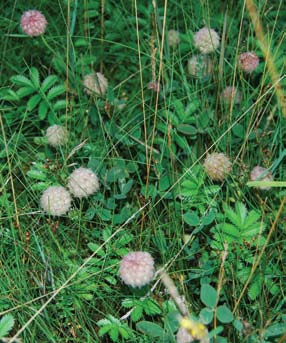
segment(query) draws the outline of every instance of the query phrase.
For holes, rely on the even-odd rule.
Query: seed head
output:
[[[139,251],[131,252],[124,256],[120,264],[119,274],[124,283],[132,287],[141,287],[149,283],[153,279],[154,275],[154,261],[151,255],[147,252]]]
[[[47,21],[45,17],[40,11],[34,10],[30,10],[25,12],[24,12],[21,18],[21,27],[24,33],[25,32],[27,35],[32,36],[38,36],[44,33],[46,29]]]
[[[188,70],[189,74],[195,77],[202,78],[208,77],[211,73],[213,68],[212,61],[207,55],[194,55],[189,59],[188,64]]]
[[[54,147],[58,147],[67,143],[68,137],[68,133],[66,129],[62,126],[58,125],[53,125],[47,128],[46,134],[47,140],[50,145]]]
[[[239,65],[242,70],[247,73],[251,73],[258,67],[259,63],[259,59],[257,55],[253,52],[246,52],[239,55]]]
[[[90,95],[94,94],[94,93],[98,95],[104,95],[106,92],[108,85],[108,81],[102,73],[98,72],[97,73],[93,73],[85,75],[83,80],[83,84],[85,88],[85,92]]]
[[[229,159],[225,154],[221,153],[214,153],[207,155],[203,165],[205,170],[205,171],[212,180],[217,181],[223,181],[230,172],[232,168],[232,165]]]
[[[175,48],[176,48],[179,43],[180,43],[180,39],[179,32],[175,30],[172,29],[168,31],[167,36],[168,43],[170,47]]]
[[[236,87],[229,86],[225,88],[221,94],[221,99],[225,104],[229,104],[231,103],[236,104],[240,104],[242,100],[242,96],[240,92]]]
[[[70,194],[64,187],[60,186],[51,186],[45,190],[42,195],[40,201],[40,205],[45,212],[53,216],[60,216],[66,214],[69,210],[71,206],[71,198]]]
[[[98,178],[94,172],[90,169],[81,167],[72,172],[72,174],[68,177],[68,181],[67,186],[71,193],[76,197],[80,198],[87,197],[92,194],[96,192],[99,188],[99,183]]]
[[[250,176],[250,180],[253,181],[273,181],[273,175],[269,172],[267,172],[267,169],[260,166],[255,166],[251,172]],[[271,187],[263,186],[259,186],[258,188],[262,190],[270,190]]]
[[[194,38],[194,43],[196,48],[200,50],[201,53],[206,54],[210,53],[214,51],[218,48],[220,43],[220,39],[218,34],[215,30],[205,27],[195,33]]]

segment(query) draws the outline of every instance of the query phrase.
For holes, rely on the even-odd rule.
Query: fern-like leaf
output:
[[[2,338],[8,334],[14,325],[14,318],[11,314],[7,314],[3,316],[0,321],[0,338]]]
[[[66,88],[62,85],[57,85],[50,89],[47,95],[47,99],[50,100],[51,100],[60,95],[66,92]]]
[[[52,86],[54,86],[57,81],[58,81],[58,77],[55,75],[49,75],[49,76],[45,78],[46,79],[42,82],[41,89],[43,93],[44,93],[49,90]]]
[[[10,78],[11,82],[12,82],[16,85],[22,87],[22,86],[27,87],[34,89],[35,89],[34,85],[31,80],[30,80],[26,77],[22,75],[15,75]]]
[[[35,67],[31,67],[29,73],[30,71],[30,78],[34,86],[38,89],[40,86],[40,79],[39,72]]]

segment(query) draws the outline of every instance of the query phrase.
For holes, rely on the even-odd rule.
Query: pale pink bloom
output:
[[[30,10],[25,12],[24,12],[21,18],[21,25],[23,32],[30,36],[38,36],[44,33],[46,29],[47,21],[45,17],[40,11],[34,10]]]
[[[212,180],[217,181],[223,181],[230,172],[232,168],[232,165],[229,159],[225,154],[221,153],[211,153],[213,154],[208,154],[204,162],[203,166],[205,170],[205,171]]]
[[[259,59],[257,55],[253,52],[246,52],[239,55],[239,65],[242,70],[247,73],[251,73],[258,67],[259,63]]]
[[[269,172],[267,172],[267,169],[260,166],[255,166],[251,172],[250,176],[250,180],[253,181],[273,181],[273,175]],[[259,186],[258,188],[262,190],[270,190],[271,187],[265,186]]]
[[[223,91],[221,94],[221,98],[224,103],[228,104],[233,103],[233,104],[237,104],[241,103],[242,99],[242,97],[241,93],[236,87],[228,86],[223,90]]]
[[[132,287],[141,287],[149,283],[153,279],[154,275],[154,261],[151,255],[147,252],[139,251],[131,252],[124,256],[120,264],[119,274],[124,283]]]
[[[195,33],[194,38],[194,43],[196,48],[200,50],[201,53],[206,54],[210,53],[214,51],[219,47],[220,42],[220,38],[218,34],[215,30],[205,27]]]

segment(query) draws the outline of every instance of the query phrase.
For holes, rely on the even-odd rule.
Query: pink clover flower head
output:
[[[250,180],[253,181],[273,181],[273,175],[269,172],[267,172],[267,169],[260,166],[255,166],[251,172],[250,175]],[[262,190],[270,190],[271,188],[272,187],[264,186],[259,186],[258,188]]]
[[[150,81],[147,86],[147,88],[154,91],[155,92],[159,92],[160,90],[160,83],[157,81]]]
[[[242,96],[240,91],[235,87],[229,86],[228,86],[222,91],[221,96],[221,100],[226,104],[232,104],[230,103],[236,104],[240,104],[242,100]]]
[[[29,10],[25,12],[24,12],[22,16],[21,17],[21,27],[23,31],[23,32],[32,37],[34,36],[38,36],[44,33],[46,29],[47,21],[45,17],[40,11],[36,10]]]
[[[214,52],[219,46],[220,42],[220,38],[218,34],[215,30],[205,27],[195,33],[194,38],[194,42],[195,46],[201,53],[206,54]]]
[[[210,154],[208,154],[204,162],[203,166],[205,170],[205,171],[212,180],[217,181],[223,181],[230,172],[231,172],[232,168],[232,164],[229,159],[225,154],[221,153],[215,153],[217,152]]]
[[[90,95],[94,94],[99,95],[105,95],[106,91],[108,87],[108,81],[102,73],[98,72],[96,73],[92,73],[85,75],[83,79],[83,83],[85,90],[86,93]]]
[[[140,251],[134,251],[136,252],[131,252],[124,256],[120,264],[119,274],[124,283],[132,287],[141,287],[149,283],[153,279],[154,275],[154,260],[150,254],[151,253]]]
[[[251,73],[258,67],[259,63],[259,59],[257,55],[253,52],[245,52],[239,55],[239,65],[241,69],[242,70],[247,73]]]

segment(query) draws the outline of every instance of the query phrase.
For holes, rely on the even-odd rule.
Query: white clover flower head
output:
[[[220,38],[217,32],[214,30],[207,27],[204,27],[195,33],[194,38],[194,42],[195,46],[200,52],[204,54],[208,54],[214,52],[219,46],[220,42]]]
[[[177,47],[180,42],[180,35],[179,31],[172,29],[168,31],[167,36],[168,43],[170,47],[175,48]]]
[[[43,210],[48,214],[54,216],[60,216],[66,214],[69,210],[71,206],[71,196],[70,194],[64,187],[60,186],[51,186],[45,190],[42,195],[40,201],[40,205]]]
[[[59,125],[53,125],[49,127],[48,128],[46,132],[46,137],[49,145],[50,145],[54,147],[58,147],[63,145],[67,143],[68,139],[68,133],[66,129],[63,126]]]
[[[40,11],[36,10],[29,10],[25,12],[24,12],[22,16],[21,17],[21,27],[23,31],[24,32],[28,35],[32,37],[34,36],[38,36],[44,33],[46,29],[47,21],[45,17]]]
[[[253,181],[273,181],[273,176],[269,171],[268,173],[267,169],[260,166],[255,166],[251,172],[250,175],[250,180]],[[258,188],[262,190],[270,190],[271,188],[272,187],[264,186],[259,186]]]
[[[230,103],[236,104],[240,104],[242,100],[242,96],[240,91],[235,87],[231,86],[228,86],[222,91],[221,96],[221,100],[226,104],[232,104]]]
[[[258,67],[259,63],[259,59],[257,55],[253,52],[243,52],[245,53],[241,53],[239,57],[239,66],[241,69],[242,70],[247,73],[251,73]]]
[[[226,177],[231,171],[232,169],[232,165],[229,159],[225,154],[221,153],[211,153],[213,154],[208,154],[204,162],[203,166],[205,170],[205,171],[212,180],[217,181],[223,181]]]
[[[83,84],[85,88],[85,92],[90,95],[94,94],[101,95],[105,95],[106,91],[108,87],[108,81],[102,73],[98,72],[96,73],[92,73],[85,75],[83,80]]]
[[[176,337],[177,343],[190,343],[194,341],[193,337],[191,335],[187,329],[182,327],[180,327],[177,333]]]
[[[140,251],[134,251],[136,252],[131,252],[124,256],[120,264],[119,274],[124,283],[132,287],[141,287],[149,283],[153,279],[154,275],[154,260],[150,254],[151,253]]]
[[[68,177],[68,181],[67,186],[70,191],[75,197],[80,198],[87,197],[95,193],[99,188],[99,181],[97,176],[92,170],[88,168],[80,167],[72,172],[72,174]]]
[[[188,61],[188,70],[189,74],[195,77],[202,78],[204,78],[210,76],[212,72],[213,66],[212,60],[206,55],[200,54],[202,55],[195,55],[191,57]]]

